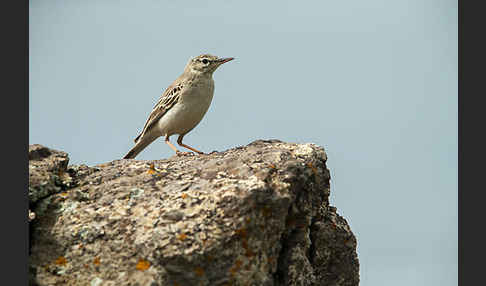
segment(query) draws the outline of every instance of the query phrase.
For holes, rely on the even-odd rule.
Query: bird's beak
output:
[[[230,58],[224,58],[218,59],[218,62],[221,64],[228,62],[234,59],[233,57],[228,57]]]

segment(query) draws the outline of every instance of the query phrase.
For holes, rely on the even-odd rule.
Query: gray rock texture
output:
[[[29,191],[28,195],[30,204],[35,203],[41,199],[65,189],[69,186],[70,183],[62,180],[70,177],[65,175],[69,161],[67,153],[50,149],[40,145],[36,144],[29,146]]]
[[[359,285],[359,264],[356,252],[356,240],[345,219],[338,215],[335,208],[329,205],[330,177],[326,164],[326,155],[323,149],[313,144],[292,144],[274,140],[258,140],[246,146],[206,155],[174,156],[168,159],[151,161],[131,160],[117,160],[93,167],[83,166],[67,166],[67,154],[37,145],[29,147],[30,171],[29,197],[31,208],[36,215],[30,223],[30,285],[41,285],[224,285]]]

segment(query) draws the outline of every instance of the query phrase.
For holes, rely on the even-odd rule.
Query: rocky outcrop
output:
[[[267,141],[259,140],[246,146],[206,155],[188,156],[175,156],[168,159],[151,161],[117,160],[94,167],[82,166],[67,166],[67,155],[38,145],[29,147],[30,171],[29,199],[36,216],[31,222],[30,271],[30,285],[302,285],[359,285],[359,265],[356,252],[356,240],[345,219],[336,214],[336,208],[329,205],[330,177],[326,164],[326,155],[323,149],[313,144],[290,144],[275,140]]]
[[[40,145],[37,144],[29,146],[29,191],[28,195],[30,204],[34,204],[41,199],[58,192],[69,187],[69,182],[63,180],[63,178],[70,178],[69,176],[65,176],[69,160],[67,153],[50,149]]]

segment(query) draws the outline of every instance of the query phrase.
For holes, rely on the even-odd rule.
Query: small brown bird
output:
[[[188,62],[183,72],[164,92],[150,114],[141,133],[135,139],[135,145],[123,158],[128,159],[134,158],[145,148],[156,139],[161,136],[165,136],[165,142],[178,154],[182,153],[169,141],[170,135],[179,134],[177,141],[178,145],[189,149],[199,154],[204,153],[187,145],[182,142],[184,135],[191,131],[202,119],[210,106],[214,92],[214,81],[212,77],[215,70],[222,64],[235,59],[233,58],[220,58],[207,54],[203,54],[192,59]]]

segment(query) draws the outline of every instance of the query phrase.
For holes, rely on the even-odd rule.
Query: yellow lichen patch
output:
[[[249,250],[247,239],[244,237],[243,237],[241,242],[242,244],[242,246],[245,250],[245,256],[249,258],[252,258],[250,257],[254,256],[254,252],[250,249]]]
[[[65,257],[61,256],[59,257],[55,260],[55,264],[58,265],[66,265],[67,261]]]
[[[68,194],[67,192],[63,192],[59,194],[60,196],[65,198],[66,196],[67,198]]]
[[[187,237],[187,235],[183,233],[182,233],[178,235],[178,239],[182,241],[186,239]]]
[[[202,276],[204,275],[204,270],[200,267],[196,267],[194,270],[194,272],[197,274],[195,275]]]
[[[150,266],[150,262],[147,261],[142,259],[139,259],[138,264],[137,262],[136,269],[139,270],[143,271],[147,270]]]
[[[243,263],[239,260],[236,260],[235,263],[236,264],[232,266],[234,267],[231,267],[229,271],[231,272],[231,275],[235,275],[239,270],[242,264]]]
[[[93,260],[93,264],[97,266],[101,265],[100,264],[100,259],[101,258],[97,257]]]
[[[149,171],[148,169],[147,173],[151,174],[151,175],[156,173],[155,167],[153,163],[151,165],[150,163]]]
[[[310,162],[306,164],[308,165],[307,166],[313,171],[314,175],[317,175],[318,171],[316,167],[315,168],[311,162]]]
[[[183,193],[181,196],[182,198],[183,199],[187,198],[187,194]]]
[[[246,239],[243,239],[242,242],[242,246],[246,251],[248,248],[248,244]]]
[[[247,232],[246,229],[242,228],[238,229],[236,229],[235,232],[237,235],[243,238],[245,238],[247,236]]]
[[[249,258],[253,257],[255,254],[251,249],[246,249],[245,256]]]

